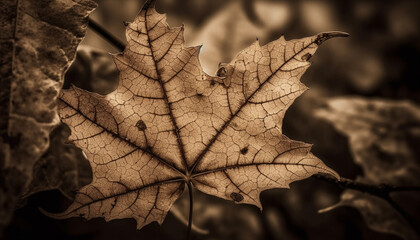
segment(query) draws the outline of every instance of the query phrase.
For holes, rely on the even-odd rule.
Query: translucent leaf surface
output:
[[[209,76],[203,72],[198,59],[200,47],[184,47],[183,28],[169,28],[164,15],[157,13],[154,7],[154,1],[148,1],[132,24],[127,25],[127,45],[124,53],[113,56],[120,73],[119,85],[115,91],[104,96],[82,90],[74,87],[61,93],[59,104],[59,113],[62,119],[72,130],[71,140],[85,152],[93,170],[93,180],[91,184],[81,189],[74,203],[63,213],[53,215],[59,218],[82,216],[88,219],[102,216],[107,220],[122,218],[136,218],[139,228],[153,221],[162,222],[168,210],[183,191],[188,182],[202,192],[240,203],[247,203],[261,207],[259,196],[261,191],[272,188],[288,188],[291,182],[303,179],[320,172],[338,177],[337,173],[326,166],[310,152],[311,145],[289,139],[281,133],[282,122],[285,112],[295,99],[307,89],[299,80],[310,64],[307,60],[311,57],[322,42],[333,37],[347,35],[339,32],[325,33],[302,39],[286,41],[283,37],[264,46],[257,42],[239,53],[232,62],[221,67],[216,77]]]

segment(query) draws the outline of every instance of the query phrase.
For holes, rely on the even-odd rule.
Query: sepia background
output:
[[[352,37],[333,40],[325,43],[311,60],[312,65],[301,80],[311,89],[297,100],[288,111],[284,120],[283,133],[292,139],[314,144],[313,153],[344,177],[352,179],[365,176],[365,181],[376,182],[366,176],[366,170],[378,167],[384,176],[396,169],[400,170],[398,183],[419,183],[420,149],[420,109],[420,17],[418,13],[420,2],[414,0],[388,1],[282,0],[159,0],[157,6],[158,11],[167,13],[170,26],[185,25],[185,37],[187,45],[203,45],[200,60],[205,71],[213,76],[220,62],[229,62],[241,50],[247,47],[258,38],[262,45],[283,36],[288,40],[333,30],[348,32]],[[254,206],[236,204],[195,191],[194,223],[197,228],[193,234],[193,239],[239,239],[243,240],[278,239],[399,239],[399,236],[377,232],[368,227],[361,213],[356,208],[342,207],[323,213],[317,211],[339,202],[342,189],[332,184],[312,178],[291,184],[291,190],[277,189],[264,192],[261,196],[263,211]],[[5,234],[6,239],[184,239],[186,231],[185,219],[188,214],[188,200],[186,196],[180,198],[161,227],[156,222],[137,231],[134,219],[116,220],[106,223],[102,218],[86,221],[76,218],[65,220],[54,220],[43,215],[38,208],[53,212],[62,212],[71,202],[71,195],[56,190],[32,195],[21,204]],[[86,38],[79,48],[78,56],[66,76],[65,87],[74,84],[85,89],[105,94],[113,90],[118,82],[118,74],[108,53],[118,53],[118,49],[89,28]],[[125,29],[122,21],[132,21],[144,2],[140,0],[101,0],[97,9],[90,17],[118,38],[121,42],[125,42]],[[396,202],[410,215],[414,224],[419,228],[420,218],[419,193],[404,193],[395,194]],[[328,108],[327,100],[338,97],[344,97],[341,108],[353,110],[349,117],[341,120],[346,129],[330,123],[331,119],[337,119],[335,108]],[[377,138],[377,131],[395,132],[379,139],[386,139],[385,150],[360,149],[349,141],[353,138],[362,145]],[[372,130],[371,134],[361,136],[350,126],[362,118],[372,117],[365,125]],[[387,126],[405,118],[411,124],[409,130],[400,128],[378,128],[377,121]],[[86,185],[89,181],[89,166],[84,164],[85,169],[81,176]],[[366,155],[379,161],[367,163],[357,162]]]

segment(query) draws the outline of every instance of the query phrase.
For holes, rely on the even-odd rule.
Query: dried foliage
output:
[[[74,58],[77,46],[85,34],[88,14],[96,7],[96,2],[92,0],[75,1],[51,0],[29,1],[6,0],[2,2],[0,20],[1,24],[0,51],[1,58],[0,79],[0,102],[1,106],[0,117],[0,226],[8,223],[13,212],[18,199],[32,181],[33,167],[49,146],[49,133],[60,123],[56,110],[56,99],[61,87],[64,73]]]
[[[319,117],[328,121],[340,132],[348,137],[351,150],[356,163],[363,168],[363,176],[359,177],[358,181],[377,185],[386,184],[393,186],[420,186],[420,165],[418,161],[420,156],[417,147],[412,144],[420,141],[420,108],[412,103],[407,101],[371,100],[355,97],[331,99],[327,102],[327,106],[316,113]],[[377,231],[396,234],[406,239],[417,239],[417,235],[404,217],[385,199],[362,192],[347,189],[342,195],[339,203],[322,211],[328,211],[340,206],[352,206],[359,210],[363,216],[368,226]]]
[[[264,46],[260,46],[258,42],[240,52],[232,62],[219,68],[216,78],[203,73],[198,58],[200,47],[184,47],[183,28],[168,28],[165,16],[157,13],[154,7],[154,1],[148,1],[133,23],[127,24],[127,36],[128,44],[123,54],[113,56],[120,73],[120,81],[116,90],[104,96],[74,87],[61,93],[59,104],[59,115],[72,131],[71,140],[85,152],[93,170],[93,182],[81,189],[72,205],[63,213],[52,215],[58,218],[81,216],[87,218],[104,217],[107,221],[122,218],[136,218],[138,229],[153,221],[162,222],[168,210],[184,190],[186,183],[205,193],[240,203],[247,203],[261,207],[259,196],[261,191],[272,188],[288,188],[291,182],[306,178],[316,173],[326,173],[338,178],[337,174],[309,152],[311,145],[289,139],[281,133],[282,123],[285,112],[295,99],[307,89],[299,80],[310,64],[307,60],[313,55],[320,44],[329,38],[348,35],[340,32],[323,33],[312,37],[287,41],[283,37]]]
[[[50,133],[50,144],[48,149],[44,155],[36,162],[33,168],[33,177],[31,183],[25,190],[21,197],[25,198],[35,193],[56,189],[60,190],[63,195],[70,199],[74,199],[77,190],[91,182],[91,169],[87,160],[81,150],[72,144],[68,144],[67,141],[70,134],[70,130],[65,124],[61,124]]]

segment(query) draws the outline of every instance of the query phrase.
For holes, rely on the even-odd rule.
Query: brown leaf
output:
[[[93,170],[93,180],[91,184],[81,189],[74,202],[64,213],[52,215],[58,218],[81,216],[87,218],[104,217],[107,221],[122,218],[136,218],[138,229],[152,221],[162,222],[168,210],[184,190],[185,183],[190,182],[202,192],[240,203],[247,203],[261,207],[259,196],[261,191],[272,188],[288,188],[291,182],[303,179],[319,172],[339,176],[310,153],[311,145],[289,139],[281,133],[281,123],[286,110],[298,96],[308,89],[298,80],[310,65],[304,56],[313,55],[319,44],[330,38],[348,35],[337,32],[325,33],[303,39],[287,41],[283,38],[261,47],[258,42],[243,51],[231,62],[220,69],[218,77],[210,77],[203,72],[198,59],[199,47],[184,47],[183,28],[169,28],[164,15],[158,14],[154,7],[154,1],[148,1],[134,22],[127,26],[128,44],[123,54],[113,56],[120,72],[120,80],[118,88],[110,94],[103,96],[74,87],[61,93],[59,105],[59,113],[62,119],[72,130],[71,140],[86,153]]]
[[[31,181],[34,164],[48,148],[49,142],[48,138],[50,133],[60,121],[56,112],[56,99],[63,80],[64,73],[74,57],[78,45],[85,33],[88,13],[96,7],[96,2],[92,0],[72,1],[50,0],[28,1],[7,0],[2,2],[0,13],[0,29],[1,33],[0,42],[0,102],[1,106],[0,115],[0,144],[1,148],[0,173],[0,225],[7,224],[14,209],[17,198],[25,189]]]
[[[420,166],[417,160],[420,155],[414,143],[420,141],[420,108],[417,106],[407,101],[370,100],[356,97],[350,97],[348,98],[337,98],[329,100],[326,107],[317,111],[317,116],[328,121],[339,131],[349,137],[349,143],[355,162],[362,167],[364,174],[364,179],[373,184],[388,184],[396,186],[418,186],[420,183]]]
[[[420,166],[418,162],[419,153],[416,144],[420,139],[420,107],[406,101],[371,100],[355,97],[329,99],[325,108],[318,110],[316,115],[332,124],[335,128],[349,138],[349,143],[355,162],[362,167],[364,176],[358,178],[358,181],[378,185],[383,183],[393,186],[418,186],[420,182]],[[341,196],[341,201],[335,205],[320,211],[325,212],[341,206],[350,206],[359,210],[369,227],[376,231],[395,234],[405,239],[417,239],[416,234],[404,218],[385,200],[371,195],[351,190],[345,190]]]
[[[50,145],[48,151],[35,164],[33,168],[33,177],[31,182],[21,197],[27,197],[38,192],[56,189],[60,190],[64,195],[70,199],[74,199],[76,190],[90,183],[92,179],[90,166],[81,150],[74,145],[65,143],[70,135],[70,130],[65,124],[61,124],[50,133]]]
[[[356,208],[362,215],[367,225],[372,229],[379,232],[390,233],[397,235],[406,240],[413,240],[418,239],[415,232],[410,227],[409,223],[388,203],[382,199],[372,195],[352,190],[345,190],[341,196],[341,201],[338,203],[328,208],[322,210],[319,212],[326,212],[341,206],[348,206]]]

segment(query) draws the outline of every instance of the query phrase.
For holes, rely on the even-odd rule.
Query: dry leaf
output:
[[[24,198],[38,192],[56,189],[60,190],[68,199],[74,199],[76,191],[82,187],[90,183],[92,179],[90,166],[81,150],[74,145],[66,143],[70,134],[70,130],[65,124],[61,124],[50,133],[50,143],[49,148],[45,154],[35,164],[33,168],[33,177],[31,182],[22,195]]]
[[[316,115],[332,124],[336,129],[348,137],[351,150],[356,163],[362,167],[364,176],[358,178],[358,181],[379,185],[384,183],[394,186],[418,186],[420,182],[420,166],[418,161],[419,153],[415,143],[420,141],[420,107],[406,101],[372,100],[354,97],[338,98],[329,100],[326,107],[317,111]],[[320,212],[326,212],[341,206],[350,206],[359,210],[369,227],[377,231],[394,234],[406,239],[418,239],[416,234],[404,218],[388,203],[383,199],[367,194],[351,190],[344,190],[340,202]]]
[[[116,91],[104,96],[73,87],[62,92],[59,103],[59,113],[62,119],[72,130],[71,140],[86,153],[93,169],[93,180],[91,184],[81,189],[72,205],[63,213],[52,215],[58,218],[81,216],[88,218],[103,217],[107,220],[126,218],[136,218],[138,229],[152,221],[162,222],[168,210],[184,190],[186,183],[190,183],[202,192],[239,203],[253,204],[261,208],[259,197],[261,191],[272,188],[288,188],[291,182],[304,179],[318,172],[339,176],[310,153],[311,145],[289,139],[281,133],[281,123],[286,110],[298,96],[308,89],[298,80],[310,65],[307,61],[321,43],[330,38],[348,35],[339,32],[323,33],[316,36],[288,41],[282,38],[261,47],[258,42],[239,53],[233,61],[219,69],[217,77],[210,77],[203,72],[198,59],[199,47],[184,47],[183,28],[168,28],[165,15],[157,14],[153,1],[148,1],[134,22],[127,25],[127,46],[123,54],[115,55],[114,59],[120,72],[120,81]]]
[[[96,2],[92,0],[74,1],[50,0],[28,1],[7,0],[2,2],[0,13],[0,57],[0,102],[1,106],[0,115],[0,144],[1,148],[0,171],[0,225],[7,224],[14,209],[17,198],[25,189],[31,181],[33,166],[48,148],[49,142],[49,134],[59,122],[58,116],[56,112],[56,99],[60,89],[65,71],[75,56],[76,48],[85,33],[88,13],[96,7]]]
[[[409,223],[388,203],[382,199],[367,193],[351,190],[345,190],[341,196],[340,202],[328,208],[321,210],[321,213],[329,211],[342,206],[350,206],[356,208],[360,212],[368,226],[375,231],[394,234],[406,240],[413,240],[418,239],[415,232],[410,227]]]
[[[420,183],[420,165],[417,159],[419,155],[417,148],[412,144],[420,140],[420,108],[417,106],[407,101],[370,100],[356,97],[351,97],[347,98],[337,98],[329,100],[326,107],[317,111],[316,115],[332,124],[338,131],[349,137],[350,146],[355,162],[362,167],[364,174],[364,178],[373,184],[389,184],[395,186],[418,186]]]

